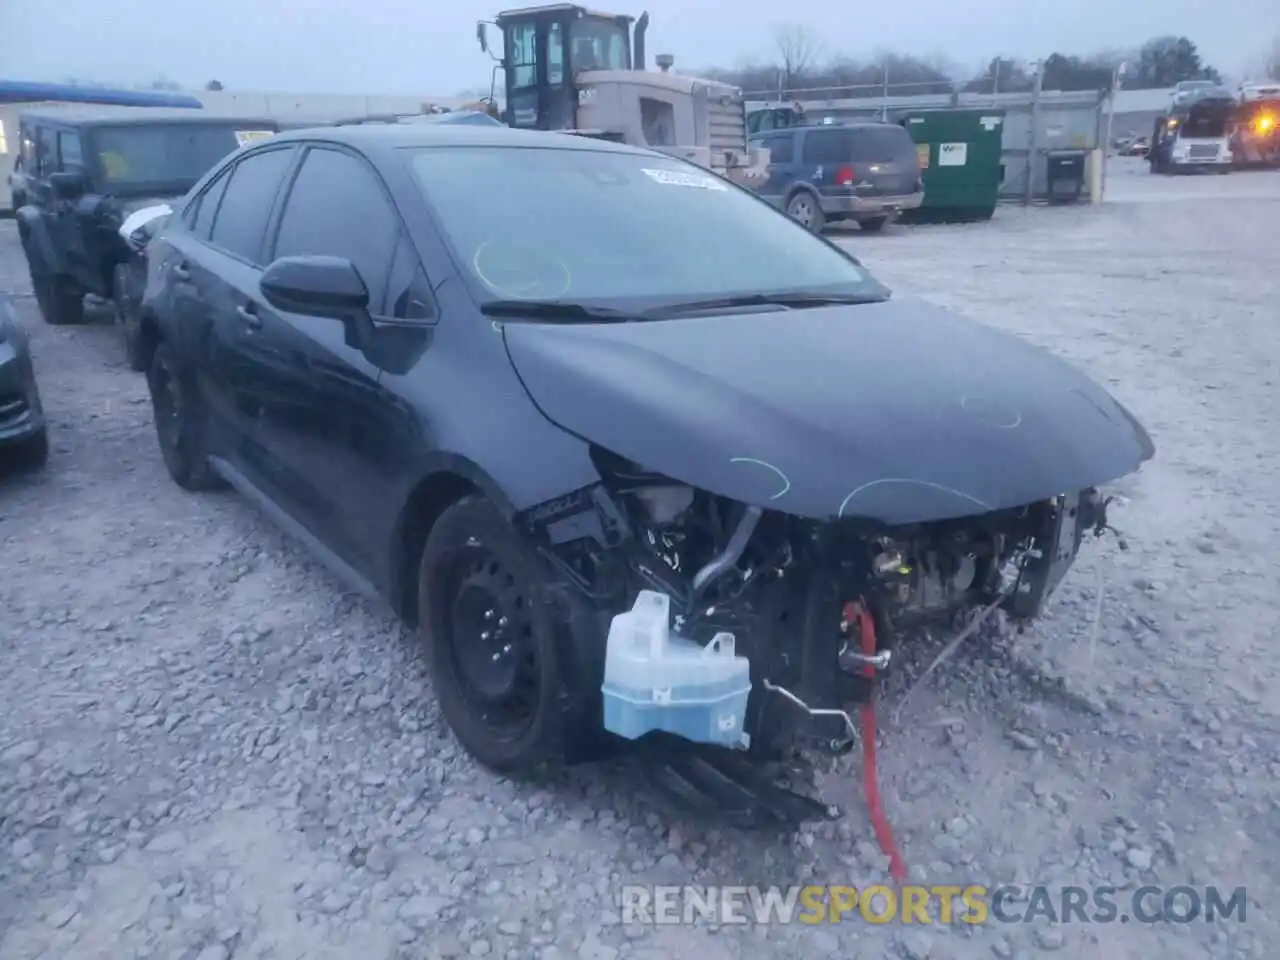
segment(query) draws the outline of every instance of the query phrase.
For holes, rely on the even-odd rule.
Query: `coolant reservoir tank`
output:
[[[692,741],[731,747],[747,747],[750,741],[743,728],[747,703],[751,688],[749,660],[735,654],[733,633],[718,633],[705,647],[670,632],[670,597],[654,591],[640,591],[632,609],[614,617],[607,638],[603,692],[605,729],[631,740],[658,729]]]

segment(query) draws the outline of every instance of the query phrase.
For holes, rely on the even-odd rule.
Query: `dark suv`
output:
[[[44,319],[51,324],[77,323],[83,318],[83,297],[87,292],[108,300],[117,300],[118,267],[128,262],[131,253],[118,229],[133,210],[181,197],[218,161],[241,146],[278,130],[276,121],[208,115],[195,109],[98,108],[26,112],[19,117],[21,153],[11,180],[19,232],[39,307]]]
[[[768,176],[759,194],[817,233],[827,222],[855,220],[864,230],[879,231],[902,211],[921,206],[924,190],[914,143],[904,127],[877,121],[792,127],[760,133],[750,143],[770,150]]]

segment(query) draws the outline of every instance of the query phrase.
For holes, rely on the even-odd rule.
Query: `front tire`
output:
[[[156,348],[147,376],[157,437],[167,471],[177,485],[189,491],[200,491],[220,488],[224,484],[208,463],[207,428],[207,413],[198,389],[190,376],[183,374],[175,362],[168,345],[161,343]]]
[[[419,567],[419,627],[428,650],[434,685],[442,715],[466,751],[487,768],[502,774],[527,774],[543,762],[565,760],[565,685],[555,623],[544,597],[547,573],[541,561],[529,550],[515,529],[487,499],[472,495],[447,508],[431,528]]]

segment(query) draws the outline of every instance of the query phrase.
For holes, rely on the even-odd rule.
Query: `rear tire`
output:
[[[816,234],[821,232],[825,222],[825,218],[820,203],[815,195],[807,190],[798,190],[787,202],[786,213],[803,226]]]
[[[859,221],[859,225],[862,231],[872,233],[877,233],[882,231],[887,224],[889,218],[881,216]]]
[[[566,702],[557,627],[543,598],[548,571],[492,503],[480,496],[470,496],[448,507],[431,527],[419,566],[419,629],[427,649],[437,698],[443,717],[466,751],[484,766],[503,774],[528,774],[541,763],[565,760]]]
[[[198,388],[190,376],[182,373],[176,364],[167,345],[161,342],[155,350],[147,376],[157,436],[167,471],[177,485],[189,491],[212,490],[224,486],[222,479],[213,471],[208,461],[207,412]]]

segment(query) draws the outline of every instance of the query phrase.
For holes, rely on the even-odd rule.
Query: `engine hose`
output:
[[[870,820],[882,853],[888,857],[891,876],[900,884],[907,879],[906,867],[897,846],[879,793],[876,752],[875,667],[869,664],[863,668],[863,675],[868,679],[870,688],[867,698],[860,708],[862,728],[863,782]],[[861,603],[849,604],[846,620],[851,626],[856,622],[859,626],[862,653],[871,658],[877,651],[877,639],[873,618]]]

